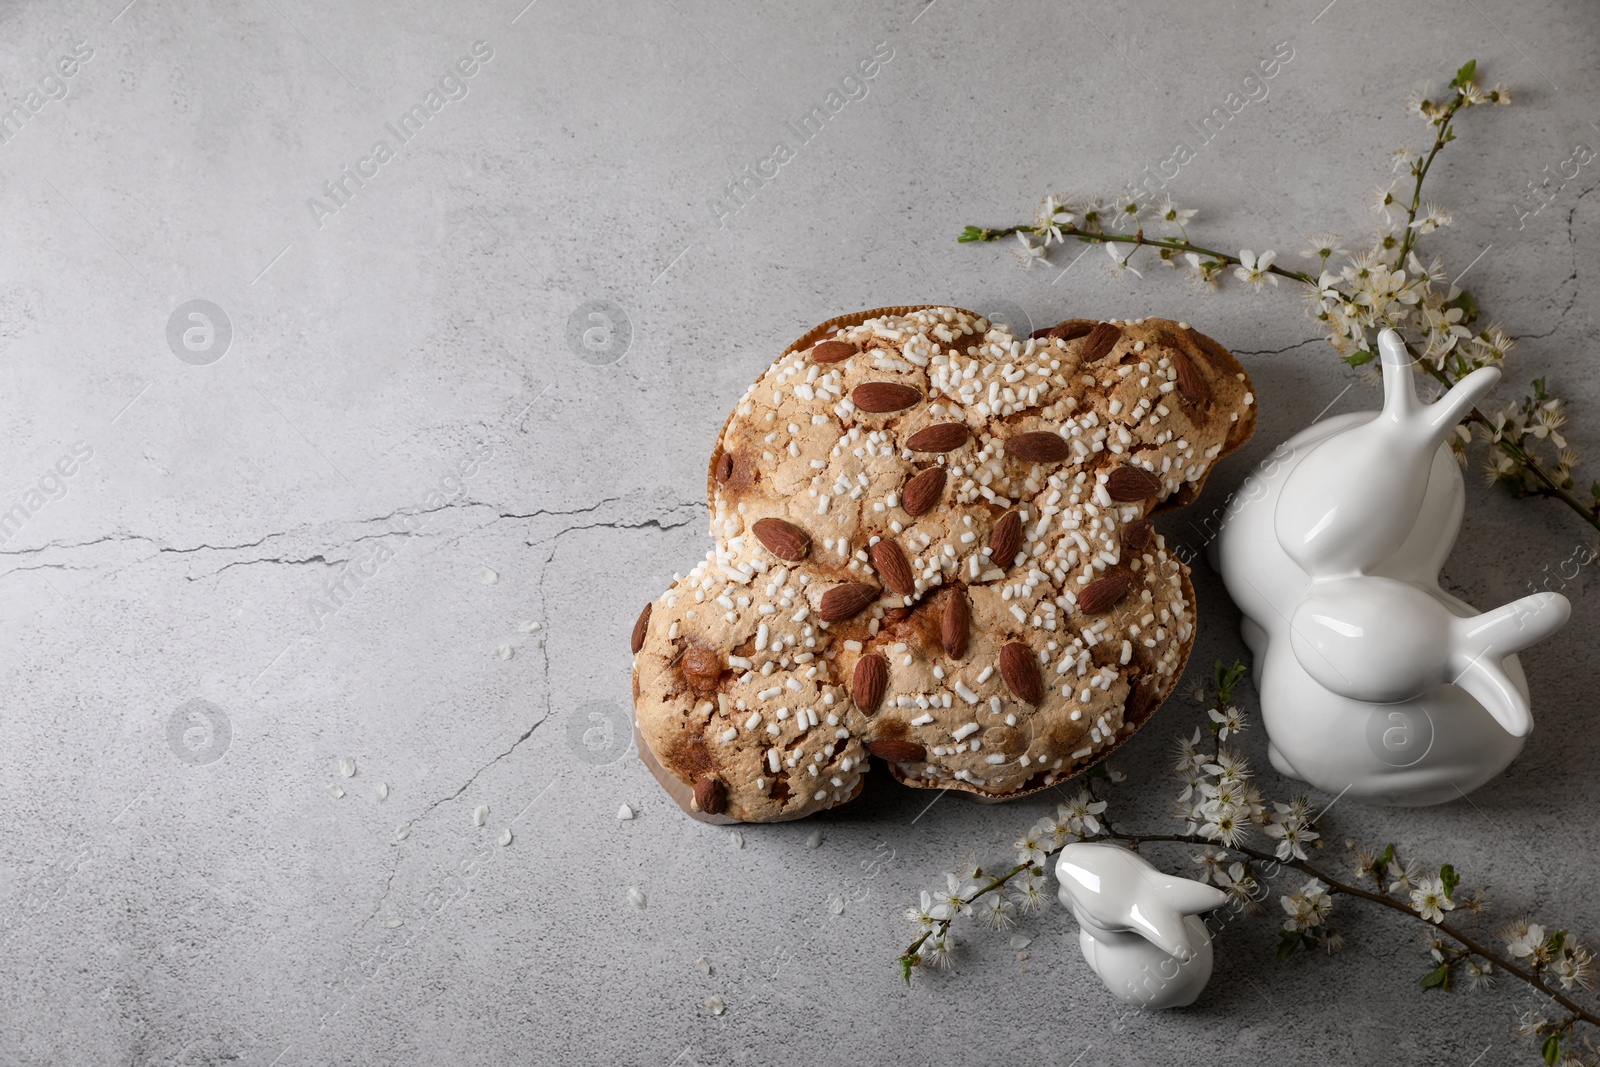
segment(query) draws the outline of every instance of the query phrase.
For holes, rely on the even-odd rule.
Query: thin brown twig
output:
[[[1532,474],[1541,484],[1536,494],[1558,500],[1600,532],[1600,505],[1590,507],[1561,485],[1548,473],[1533,455],[1503,434],[1491,443]],[[1238,257],[1176,238],[1166,239],[1145,237],[1142,231],[1133,235],[1108,234],[1072,226],[1058,226],[1058,230],[1065,236],[1075,237],[1086,243],[1129,243],[1139,246],[1150,246],[1208,256],[1225,265],[1238,265],[1243,263]],[[1412,352],[1415,364],[1448,389],[1458,380],[1429,360],[1418,357]],[[978,240],[992,240],[1018,232],[1041,234],[1041,228],[1029,224],[999,229],[979,231],[984,235]],[[1314,288],[1319,284],[1306,272],[1291,271],[1270,264],[1265,271]],[[1463,418],[1488,429],[1492,424],[1485,414],[1475,407]],[[1418,199],[1415,195],[1407,217],[1414,217]],[[1412,230],[1407,226],[1408,240]]]
[[[1150,238],[1141,229],[1133,235],[1109,233],[1068,224],[1054,225],[1026,224],[997,228],[970,227],[961,239],[965,242],[989,242],[1020,233],[1043,237],[1052,233],[1090,243],[1117,243],[1156,247],[1170,252],[1185,252],[1213,259],[1213,272],[1229,265],[1243,265],[1239,257],[1189,242],[1185,230],[1183,238]],[[1564,504],[1594,529],[1600,532],[1600,498],[1588,505],[1553,477],[1532,453],[1505,435],[1493,433],[1493,423],[1475,406],[1464,419],[1489,431],[1491,444],[1534,478],[1538,487],[1521,489],[1524,494],[1548,497]],[[1422,187],[1433,163],[1446,144],[1454,140],[1451,122],[1467,101],[1459,90],[1432,121],[1436,132],[1428,153],[1413,165],[1414,182],[1396,261],[1402,270],[1409,255],[1414,251],[1417,237],[1416,216],[1422,202]],[[1320,290],[1320,282],[1310,274],[1269,265],[1264,272]],[[1447,389],[1460,380],[1434,362],[1419,358],[1415,361]]]
[[[1335,894],[1341,893],[1368,901],[1425,923],[1428,927],[1457,942],[1468,954],[1477,956],[1544,993],[1569,1012],[1572,1021],[1581,1020],[1600,1028],[1600,1015],[1586,1009],[1549,984],[1536,972],[1523,968],[1450,923],[1426,921],[1407,904],[1390,896],[1341,881],[1305,861],[1287,859],[1243,845],[1226,845],[1195,834],[1130,834],[1111,832],[1108,823],[1106,833],[1082,839],[1093,841],[1116,841],[1131,845],[1166,842],[1224,848],[1260,862],[1288,867],[1320,880]],[[974,894],[969,901],[999,890],[1015,875],[1039,865],[1019,863]],[[918,949],[940,928],[947,928],[951,919],[935,920],[934,927],[925,931],[910,944],[901,958],[915,966]],[[1047,859],[1056,856],[1064,845],[1046,852]]]
[[[1182,238],[1155,238],[1145,236],[1142,229],[1132,235],[1108,233],[1066,224],[1053,227],[1065,237],[1074,237],[1085,243],[1119,243],[1153,247],[1211,257],[1222,265],[1242,265],[1242,260],[1237,256],[1200,246]],[[977,241],[992,241],[1018,233],[1028,233],[1041,237],[1049,229],[1031,225],[1018,225],[999,229],[980,229]],[[1289,270],[1270,264],[1265,272],[1315,287],[1316,279],[1306,272]]]
[[[1432,147],[1415,171],[1415,181],[1412,198],[1407,211],[1407,221],[1397,261],[1403,268],[1407,256],[1414,246],[1416,237],[1414,225],[1416,214],[1421,202],[1421,192],[1424,179],[1436,156],[1453,137],[1450,131],[1450,123],[1463,104],[1465,98],[1458,94],[1446,108],[1439,119],[1433,120],[1437,130]]]
[[[1376,903],[1414,919],[1419,919],[1463,946],[1469,953],[1480,957],[1545,993],[1579,1019],[1600,1027],[1600,1015],[1583,1008],[1564,994],[1546,983],[1538,974],[1524,969],[1447,922],[1432,922],[1424,919],[1407,904],[1392,897],[1340,881],[1304,861],[1288,860],[1244,846],[1225,846],[1262,862],[1273,862],[1305,873],[1323,882],[1335,893],[1342,893]],[[1134,844],[1163,841],[1215,846],[1216,842],[1194,835],[1121,835],[1118,839]]]

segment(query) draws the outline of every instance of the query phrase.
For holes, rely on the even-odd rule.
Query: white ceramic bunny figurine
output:
[[[1483,614],[1439,588],[1438,574],[1457,536],[1464,508],[1464,486],[1446,438],[1465,412],[1499,380],[1499,370],[1485,367],[1467,375],[1433,405],[1423,405],[1414,391],[1412,363],[1398,335],[1387,329],[1379,335],[1385,398],[1382,412],[1345,414],[1317,423],[1284,444],[1245,481],[1212,548],[1212,558],[1243,615],[1242,633],[1253,654],[1271,761],[1278,770],[1329,792],[1380,803],[1414,806],[1454,800],[1499,774],[1519,752],[1532,724],[1527,683],[1514,653],[1557,631],[1570,616],[1570,603],[1558,593],[1538,592]]]
[[[1199,914],[1220,907],[1228,898],[1219,888],[1162,873],[1134,852],[1107,843],[1079,842],[1066,845],[1058,855],[1056,866],[1061,904],[1071,909],[1080,926],[1080,947],[1087,962],[1114,995],[1126,1003],[1152,1009],[1188,1006],[1197,998],[1211,976],[1213,961],[1210,934]]]

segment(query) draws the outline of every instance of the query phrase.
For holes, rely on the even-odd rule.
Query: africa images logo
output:
[[[1144,166],[1140,178],[1130,184],[1136,201],[1155,195],[1178,176],[1180,169],[1191,162],[1226,129],[1230,122],[1250,104],[1265,102],[1271,92],[1268,82],[1279,74],[1295,57],[1295,50],[1288,41],[1277,43],[1271,57],[1258,61],[1255,73],[1244,76],[1238,89],[1227,93],[1220,104],[1214,106],[1197,123],[1185,120],[1194,135],[1193,141],[1177,140],[1171,153],[1152,166]]]
[[[78,441],[49,468],[7,509],[0,510],[0,544],[7,543],[40,511],[48,504],[66,497],[69,490],[68,481],[94,457],[94,448],[85,441]]]
[[[21,133],[26,124],[50,102],[65,100],[69,91],[68,81],[78,73],[82,64],[86,64],[94,56],[94,49],[84,41],[78,43],[70,53],[60,56],[55,63],[56,72],[46,73],[25,93],[20,102],[8,106],[0,103],[0,145],[8,144]]]
[[[442,111],[447,103],[464,99],[469,93],[468,80],[477,75],[494,56],[494,49],[485,40],[472,44],[470,55],[456,61],[418,103],[413,105],[395,120],[384,124],[384,128],[396,143],[380,137],[373,145],[370,152],[351,166],[346,165],[335,178],[323,183],[322,196],[308,197],[307,206],[319,230],[325,219],[347,206],[367,181],[377,178],[382,167],[398,157],[400,149],[417,136],[431,119]]]
[[[786,120],[782,123],[784,131],[769,154],[744,168],[729,182],[722,194],[708,201],[708,207],[719,229],[726,227],[726,221],[748,204],[755,194],[777,178],[781,168],[796,158],[799,150],[820,134],[828,123],[839,116],[849,103],[864,100],[870,91],[870,83],[895,54],[894,47],[886,41],[879,43],[868,56],[857,62],[856,72],[842,76],[837,87],[829,90],[820,103],[794,121]]]

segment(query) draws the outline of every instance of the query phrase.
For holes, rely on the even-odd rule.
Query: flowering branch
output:
[[[1229,271],[1259,291],[1287,279],[1308,289],[1310,314],[1322,324],[1331,345],[1350,366],[1363,366],[1376,358],[1375,335],[1390,327],[1405,336],[1415,361],[1446,389],[1480,367],[1500,364],[1515,342],[1497,325],[1473,329],[1480,312],[1471,295],[1452,283],[1438,258],[1425,263],[1417,256],[1418,240],[1453,222],[1450,212],[1422,197],[1424,182],[1441,150],[1456,139],[1454,120],[1462,110],[1485,104],[1510,104],[1510,92],[1501,85],[1485,92],[1475,83],[1476,63],[1462,66],[1441,101],[1416,94],[1410,107],[1432,126],[1432,145],[1417,157],[1402,147],[1393,157],[1396,170],[1403,165],[1413,180],[1408,202],[1395,198],[1393,182],[1377,191],[1372,207],[1382,221],[1369,249],[1357,256],[1340,247],[1337,235],[1313,235],[1307,256],[1316,262],[1315,272],[1280,267],[1274,251],[1227,253],[1191,241],[1186,226],[1196,211],[1178,208],[1169,197],[1150,205],[1150,191],[1132,186],[1115,202],[1047,197],[1034,222],[999,228],[967,226],[958,239],[965,244],[1016,237],[1025,266],[1046,258],[1051,245],[1071,240],[1105,246],[1117,272],[1141,273],[1132,264],[1135,255],[1149,248],[1166,267],[1185,266],[1196,282],[1214,289]],[[1600,481],[1592,483],[1585,496],[1575,486],[1573,470],[1578,460],[1559,432],[1566,418],[1561,401],[1549,395],[1542,377],[1524,399],[1492,414],[1473,408],[1450,440],[1459,460],[1475,435],[1490,447],[1483,468],[1488,481],[1501,483],[1515,495],[1557,499],[1600,532]],[[1147,236],[1146,227],[1167,227],[1165,235]],[[1540,452],[1546,443],[1554,450],[1553,458]]]
[[[1541,969],[1526,970],[1467,934],[1458,927],[1440,920],[1422,920],[1431,922],[1432,927],[1459,944],[1464,951],[1451,959],[1451,965],[1473,955],[1516,977],[1544,993],[1571,1013],[1575,1018],[1600,1028],[1600,1015],[1582,1007],[1559,990],[1547,984],[1541,976]],[[1368,890],[1335,878],[1308,863],[1292,859],[1284,860],[1274,855],[1247,846],[1235,845],[1230,849],[1260,862],[1274,863],[1300,871],[1325,884],[1329,893],[1350,895],[1390,909],[1413,919],[1422,919],[1415,907],[1389,895]],[[1140,835],[1110,834],[1103,839],[1120,841],[1135,846],[1149,842],[1176,842],[1205,846],[1213,843],[1202,837],[1188,834],[1148,834]]]
[[[1460,893],[1460,876],[1448,862],[1426,877],[1416,862],[1401,862],[1392,843],[1379,854],[1355,848],[1354,878],[1338,877],[1311,861],[1307,850],[1321,850],[1323,835],[1305,797],[1266,806],[1244,760],[1224,743],[1246,727],[1246,714],[1232,703],[1232,690],[1244,673],[1243,665],[1216,663],[1213,674],[1215,697],[1208,710],[1209,740],[1198,727],[1191,738],[1180,737],[1174,773],[1184,783],[1175,812],[1186,823],[1182,833],[1141,833],[1120,831],[1111,823],[1102,789],[1123,776],[1102,764],[1089,772],[1087,788],[1016,840],[1017,862],[999,875],[988,875],[979,867],[945,875],[946,888],[938,894],[924,891],[905,917],[919,932],[897,959],[902,977],[909,985],[914,967],[951,968],[955,945],[951,929],[957,917],[974,914],[997,930],[1011,928],[1018,910],[1026,912],[1048,905],[1048,862],[1074,841],[1116,842],[1133,849],[1156,842],[1201,846],[1202,880],[1214,882],[1247,910],[1260,913],[1265,892],[1263,870],[1291,869],[1310,878],[1299,890],[1278,897],[1286,918],[1279,936],[1278,960],[1319,947],[1331,954],[1344,946],[1344,937],[1327,922],[1339,896],[1362,900],[1400,914],[1425,926],[1432,969],[1419,980],[1420,989],[1452,990],[1455,974],[1464,972],[1474,987],[1489,988],[1503,973],[1544,994],[1563,1014],[1558,1020],[1528,1013],[1518,1031],[1537,1042],[1544,1062],[1600,1063],[1600,1053],[1585,1036],[1581,1053],[1574,1029],[1581,1023],[1600,1029],[1600,1013],[1576,1001],[1568,991],[1591,988],[1594,956],[1562,930],[1547,934],[1543,927],[1522,919],[1502,929],[1503,951],[1445,918],[1447,912],[1479,915],[1488,908],[1484,892]],[[1247,842],[1257,828],[1278,842],[1272,852]]]
[[[1137,247],[1144,246],[1207,257],[1216,262],[1219,268],[1231,265],[1240,267],[1244,262],[1239,257],[1193,244],[1185,238],[1154,238],[1146,236],[1142,228],[1133,235],[1112,234],[1092,229],[1082,229],[1067,222],[1052,228],[1052,232],[1063,237],[1077,237],[1085,243],[1131,244]],[[1017,233],[1038,233],[1034,226],[1017,226],[995,230],[970,227],[958,240],[962,242],[991,241]],[[1316,285],[1316,278],[1304,272],[1294,271],[1269,264],[1264,269],[1268,273],[1308,285]],[[1124,265],[1128,257],[1121,257]]]

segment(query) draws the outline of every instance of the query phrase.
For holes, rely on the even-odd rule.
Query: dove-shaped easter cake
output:
[[[1052,785],[1092,765],[1131,734],[1172,691],[1192,645],[1195,621],[1189,574],[1148,520],[1152,511],[1193,501],[1215,462],[1247,440],[1256,422],[1251,383],[1230,353],[1183,322],[1074,319],[1023,338],[957,307],[880,308],[835,319],[813,330],[782,354],[741,399],[713,447],[708,482],[713,550],[640,615],[633,631],[635,716],[641,756],[686,811],[712,821],[768,822],[802,817],[855,798],[874,758],[906,784],[1005,799]]]

